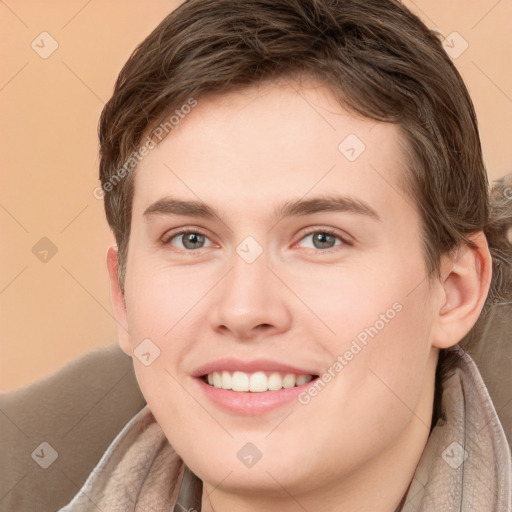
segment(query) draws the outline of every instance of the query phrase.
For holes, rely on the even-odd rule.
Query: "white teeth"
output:
[[[232,372],[226,371],[216,372],[208,374],[207,379],[209,384],[213,387],[241,392],[248,392],[246,391],[256,392],[275,391],[283,388],[287,389],[302,385],[312,380],[313,376],[309,375],[281,374],[275,371],[269,375],[262,371],[260,371],[250,374],[239,371]]]
[[[222,388],[222,379],[221,374],[217,373],[219,372],[214,372],[213,375],[213,386],[217,388]]]
[[[311,380],[310,376],[304,375],[299,375],[296,380],[296,385],[299,386],[304,384],[310,381]]]
[[[268,390],[267,385],[267,378],[264,372],[258,372],[251,374],[249,381],[249,390],[252,392],[263,392]]]
[[[223,371],[222,374],[221,381],[221,385],[223,389],[231,389],[232,385],[232,380],[231,375],[228,371]]]
[[[282,389],[282,378],[280,374],[278,373],[272,373],[268,378],[268,389],[271,390],[277,390]]]
[[[231,383],[231,389],[234,391],[249,391],[249,375],[243,372],[235,371],[232,376]],[[215,371],[214,374],[215,376]]]
[[[294,387],[296,382],[296,378],[295,375],[291,374],[286,374],[283,380],[283,386],[286,390],[287,389]]]

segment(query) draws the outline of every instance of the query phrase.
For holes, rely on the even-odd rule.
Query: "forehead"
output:
[[[229,94],[201,96],[194,107],[185,109],[166,138],[146,155],[136,168],[133,210],[139,216],[154,202],[168,195],[194,200],[200,199],[217,209],[246,211],[258,204],[259,213],[266,208],[271,213],[275,213],[275,205],[284,199],[337,192],[364,199],[381,208],[389,200],[408,203],[410,208],[412,201],[401,188],[401,178],[405,157],[399,126],[376,122],[345,110],[328,87],[313,80],[303,80],[300,85],[296,82],[268,82]]]

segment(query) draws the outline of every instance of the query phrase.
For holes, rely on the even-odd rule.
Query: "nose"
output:
[[[219,334],[228,335],[239,341],[249,341],[262,336],[269,336],[283,332],[290,328],[291,322],[291,313],[287,301],[289,297],[286,288],[268,267],[268,260],[265,251],[253,262],[247,262],[235,252],[232,259],[232,268],[216,288],[216,293],[213,299],[214,303],[209,316],[210,327]]]

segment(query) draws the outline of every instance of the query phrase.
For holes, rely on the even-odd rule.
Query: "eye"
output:
[[[316,229],[311,231],[301,238],[301,242],[303,240],[310,239],[312,246],[305,248],[310,248],[324,251],[321,252],[329,252],[329,250],[337,246],[352,245],[349,241],[333,230],[325,228],[321,229],[316,228]]]
[[[170,244],[182,251],[187,252],[191,252],[205,248],[213,245],[207,236],[199,231],[191,230],[181,230],[181,231],[164,236],[161,242],[165,245]],[[312,246],[306,247],[324,252],[329,252],[335,247],[352,245],[351,242],[334,230],[327,228],[320,229],[316,228],[308,232],[300,239],[301,241],[310,239]]]
[[[182,231],[175,233],[165,237],[162,241],[165,244],[169,244],[179,248],[180,249],[188,252],[206,247],[205,241],[209,240],[205,235],[197,231],[187,230],[182,230]],[[177,243],[174,243],[175,239]]]

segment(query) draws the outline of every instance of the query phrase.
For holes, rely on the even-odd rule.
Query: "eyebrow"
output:
[[[278,205],[273,212],[273,219],[279,221],[288,217],[309,215],[324,212],[343,212],[365,216],[380,222],[381,218],[371,206],[361,200],[346,196],[325,195],[308,199],[302,199],[286,201]],[[195,201],[183,200],[169,196],[158,200],[147,207],[143,214],[144,219],[157,215],[165,215],[188,216],[202,218],[221,218],[220,213],[216,208],[201,201]]]

